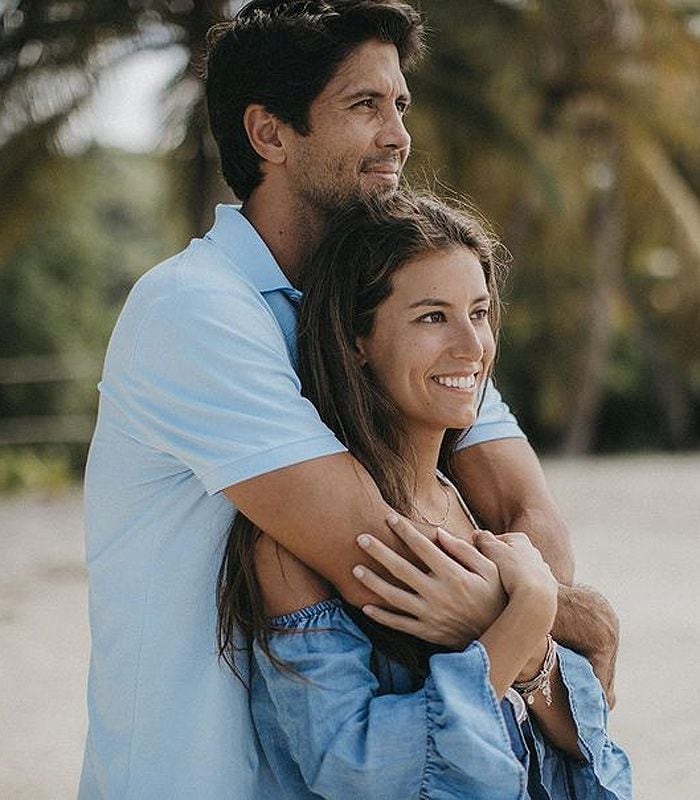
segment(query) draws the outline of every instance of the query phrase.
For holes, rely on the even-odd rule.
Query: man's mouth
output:
[[[366,162],[363,166],[361,172],[366,173],[398,177],[401,166],[397,160],[392,159],[390,160],[372,161]]]

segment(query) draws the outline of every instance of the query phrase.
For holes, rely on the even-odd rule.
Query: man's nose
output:
[[[393,109],[385,112],[382,125],[378,134],[377,144],[379,148],[391,148],[408,153],[411,142],[411,138],[406,128],[403,115],[395,106]]]

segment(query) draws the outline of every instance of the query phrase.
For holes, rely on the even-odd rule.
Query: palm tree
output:
[[[168,112],[167,138],[177,162],[186,204],[195,230],[200,230],[211,193],[213,166],[212,148],[209,142],[200,79],[206,32],[211,25],[230,14],[238,4],[229,0],[94,0],[89,3],[72,3],[61,0],[6,0],[0,7],[2,14],[0,48],[0,106],[4,110],[0,124],[0,196],[13,218],[0,220],[0,240],[10,243],[17,238],[30,179],[61,152],[61,134],[68,119],[91,98],[100,76],[137,52],[178,48],[187,51],[186,64],[170,83],[166,104]],[[0,250],[0,261],[8,254]]]
[[[553,0],[501,2],[441,0],[425,10],[439,34],[429,65],[414,82],[418,111],[417,128],[430,144],[431,156],[450,164],[446,179],[477,198],[492,217],[506,222],[506,236],[521,266],[514,290],[529,300],[529,311],[512,319],[507,335],[518,338],[519,363],[506,359],[506,364],[532,392],[525,415],[571,453],[592,449],[611,367],[611,343],[620,335],[636,337],[651,329],[649,305],[633,296],[635,285],[629,274],[631,253],[651,214],[665,225],[655,241],[677,249],[682,263],[678,281],[697,271],[700,259],[697,144],[700,46],[687,24],[700,10],[700,3],[670,4],[661,0]],[[664,381],[660,408],[683,408],[682,391],[670,403],[668,386],[684,384],[678,379]],[[672,438],[679,442],[688,433],[688,413],[675,411]],[[670,346],[671,332],[659,337],[644,336],[645,348]],[[642,193],[654,198],[644,206],[635,201]],[[671,363],[658,351],[653,361]],[[676,370],[687,368],[689,357]],[[518,321],[529,331],[518,331]]]
[[[700,371],[695,348],[687,345],[697,333],[700,251],[700,154],[698,148],[700,77],[700,0],[424,0],[423,7],[434,33],[432,53],[425,67],[410,80],[417,100],[412,118],[415,168],[438,171],[438,179],[475,198],[491,218],[499,221],[518,264],[511,290],[519,299],[509,316],[502,362],[504,383],[513,385],[519,415],[540,440],[578,453],[595,447],[602,406],[630,368],[639,382],[643,364],[618,366],[614,349],[620,340],[653,364],[658,407],[666,412],[669,441],[682,444],[689,432],[691,403],[700,404],[700,381],[687,377]],[[202,231],[217,185],[217,164],[208,134],[199,75],[206,29],[240,5],[232,0],[98,0],[88,3],[58,0],[4,0],[0,46],[0,174],[0,265],[24,237],[43,198],[32,190],[37,175],[60,154],[65,121],[88,100],[101,74],[138,51],[184,48],[187,62],[169,85],[164,111],[167,144],[177,166],[177,201],[186,208],[192,232]],[[675,273],[653,268],[656,251],[673,253]]]

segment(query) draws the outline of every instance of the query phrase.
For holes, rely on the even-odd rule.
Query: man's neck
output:
[[[256,230],[271,252],[281,269],[293,285],[298,286],[301,266],[305,258],[317,244],[322,231],[323,223],[319,215],[301,201],[298,197],[281,191],[266,190],[260,186],[243,205],[241,211]]]

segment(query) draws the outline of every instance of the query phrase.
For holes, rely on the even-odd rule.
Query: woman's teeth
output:
[[[466,389],[473,389],[476,385],[476,375],[473,374],[469,376],[434,376],[434,380],[438,383],[449,388]]]

